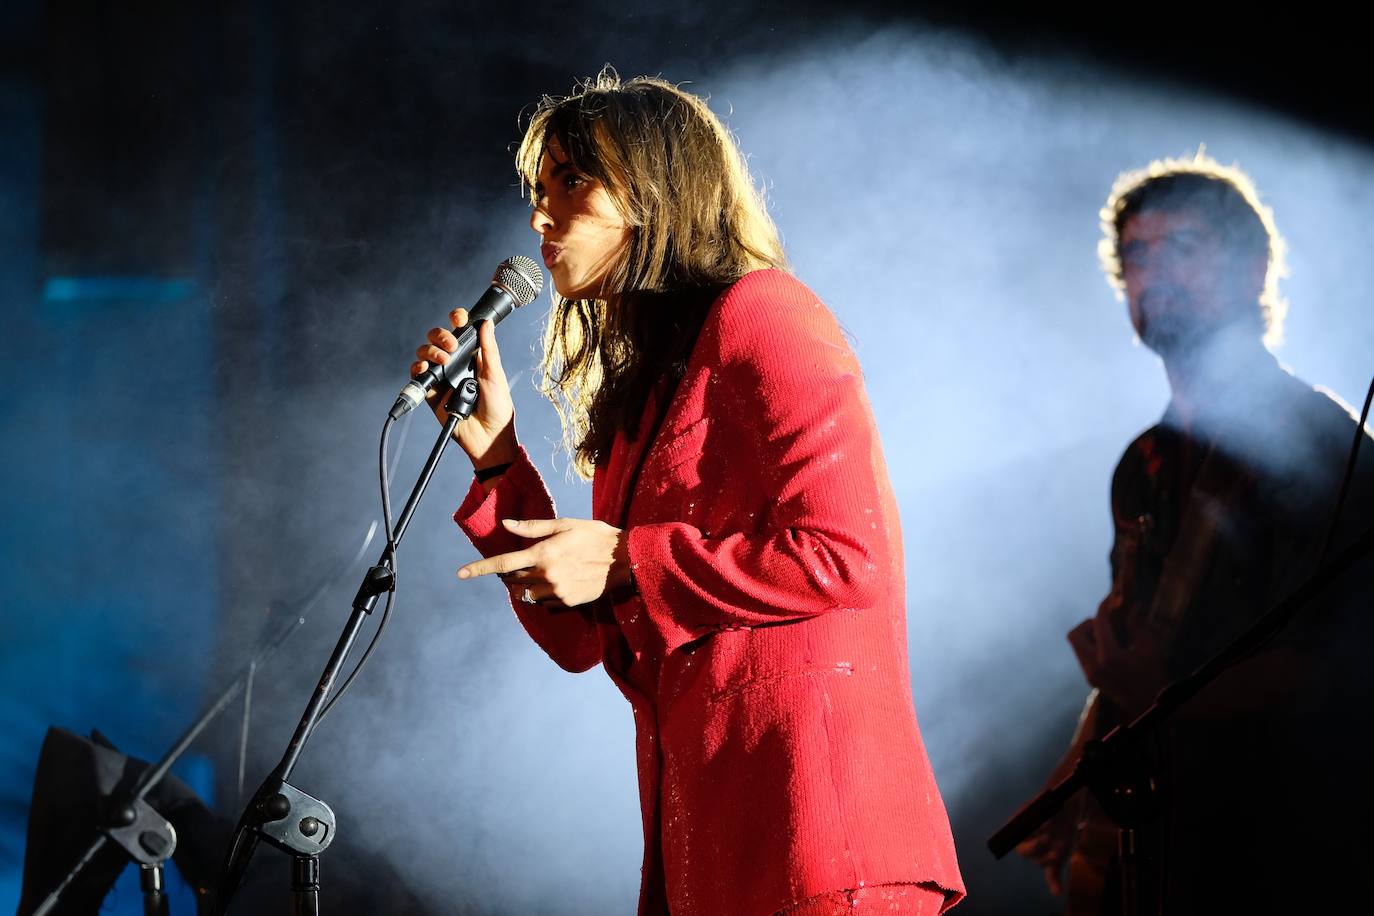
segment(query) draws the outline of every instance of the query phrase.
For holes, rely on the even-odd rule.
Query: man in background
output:
[[[1302,582],[1373,519],[1374,444],[1363,436],[1360,466],[1333,537],[1331,524],[1356,426],[1348,407],[1290,374],[1269,351],[1282,335],[1283,242],[1248,176],[1200,154],[1192,159],[1159,161],[1119,178],[1103,210],[1100,252],[1108,279],[1124,298],[1139,340],[1161,358],[1172,396],[1162,418],[1127,447],[1112,478],[1112,588],[1095,614],[1068,634],[1092,692],[1073,745],[1051,778],[1054,783],[1070,770],[1084,742],[1141,713],[1165,685],[1200,666]],[[1340,895],[1369,855],[1365,700],[1371,695],[1364,659],[1371,595],[1367,563],[1347,573],[1266,646],[1226,672],[1181,708],[1146,751],[1161,788],[1162,815],[1140,832],[1139,913],[1298,912]],[[1060,894],[1068,864],[1068,913],[1119,913],[1123,900],[1114,824],[1083,793],[1018,851],[1043,865],[1052,892]]]

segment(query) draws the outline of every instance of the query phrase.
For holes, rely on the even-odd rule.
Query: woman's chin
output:
[[[593,292],[579,285],[569,284],[559,284],[555,278],[553,285],[555,292],[564,299],[570,300],[574,300],[595,298]]]

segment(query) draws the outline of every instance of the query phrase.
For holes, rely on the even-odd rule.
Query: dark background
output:
[[[0,861],[14,864],[0,888],[16,899],[28,793],[43,727],[101,728],[141,756],[154,757],[244,660],[266,611],[287,612],[356,549],[375,506],[375,432],[422,330],[474,295],[499,259],[531,248],[509,158],[523,108],[612,62],[625,75],[653,73],[698,84],[731,102],[741,80],[804,66],[824,74],[824,56],[889,33],[976,47],[987,69],[1030,83],[1055,68],[1234,107],[1237,118],[1278,119],[1363,163],[1374,135],[1366,51],[1352,23],[1311,5],[1260,18],[1115,6],[1075,13],[992,4],[826,4],[326,3],[144,3],[13,0],[0,9],[0,288],[4,308],[5,551],[12,574],[0,627],[7,741],[0,743]],[[344,837],[324,860],[328,909],[338,912],[595,912],[598,901],[631,899],[639,861],[626,714],[608,686],[549,672],[489,593],[480,614],[455,615],[446,576],[467,556],[444,526],[464,482],[457,456],[443,469],[414,529],[436,558],[414,563],[400,606],[439,614],[433,630],[404,617],[356,691],[308,750],[297,784],[337,805]],[[1081,690],[1059,633],[1089,610],[1104,586],[1105,483],[1113,456],[1163,403],[1158,386],[1130,397],[1155,406],[1102,422],[1091,443],[1028,458],[1072,517],[1024,516],[1016,479],[990,473],[977,482],[982,516],[952,500],[940,510],[983,523],[919,521],[905,499],[909,563],[957,554],[973,574],[997,578],[1009,551],[1039,565],[1033,581],[1070,583],[1051,612],[1016,645],[992,639],[953,671],[921,661],[941,653],[919,637],[959,631],[958,601],[930,628],[913,624],[913,673],[924,729],[951,811],[971,893],[965,913],[1053,912],[1028,865],[990,860],[984,839],[1034,788],[1063,743]],[[247,773],[249,789],[278,756],[341,620],[360,567],[337,579],[302,635],[258,685]],[[237,720],[218,723],[180,772],[229,816],[236,814]],[[865,359],[892,463],[900,470],[915,454],[890,447],[917,424],[899,406],[934,395]],[[778,182],[769,193],[800,273],[836,304],[820,267],[799,258],[810,191]],[[574,804],[575,786],[543,783],[575,747],[582,765],[624,788],[595,821]],[[1047,184],[1082,182],[1098,206],[1111,180],[1065,154],[1044,167]],[[871,122],[873,145],[904,118],[902,85],[846,85],[854,101],[885,92],[890,119]],[[1337,392],[1355,400],[1371,353],[1366,338],[1340,366]],[[590,874],[597,865],[620,884],[554,880],[561,893],[521,889],[538,873]],[[524,389],[519,406],[549,456],[555,434],[546,410]],[[285,862],[259,862],[251,892],[266,898],[285,889]],[[912,175],[829,174],[832,186],[897,185]],[[1090,275],[1093,209],[1072,204],[1088,231],[1072,260]],[[939,150],[958,125],[924,122],[921,144]],[[1069,546],[1041,562],[1032,555],[1047,525]],[[828,207],[807,217],[849,226],[869,216]],[[511,799],[491,768],[517,773],[529,796]],[[799,80],[787,111],[809,120],[807,80]],[[570,722],[565,709],[601,708],[608,724]],[[552,473],[570,515],[587,496]],[[1114,171],[1181,149],[1140,147]],[[930,453],[949,441],[939,422],[922,420]],[[410,471],[431,434],[418,426],[403,466]],[[551,860],[540,833],[579,838]],[[761,153],[753,162],[766,180],[787,167]],[[739,128],[746,153],[764,147],[762,134]],[[795,153],[824,164],[830,149],[817,143]],[[1016,163],[1017,139],[987,157]],[[992,175],[960,194],[996,194]],[[841,313],[849,328],[882,319]],[[534,318],[512,336],[529,347]],[[918,244],[906,271],[926,264]]]

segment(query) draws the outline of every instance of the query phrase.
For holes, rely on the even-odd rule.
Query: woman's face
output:
[[[567,299],[587,299],[604,298],[603,285],[629,241],[632,231],[615,206],[605,186],[596,179],[577,171],[566,157],[558,140],[551,138],[542,157],[533,196],[532,228],[542,238],[541,253],[558,293]]]

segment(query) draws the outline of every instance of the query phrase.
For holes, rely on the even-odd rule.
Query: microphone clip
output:
[[[449,412],[458,414],[461,419],[466,419],[475,408],[478,397],[478,386],[475,376],[475,362],[471,362],[464,370],[453,378],[453,393],[449,400],[446,408]],[[418,382],[412,381],[404,387],[389,412],[390,419],[396,420],[413,409],[426,399],[425,389]]]

